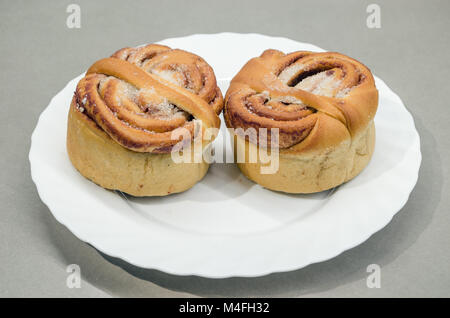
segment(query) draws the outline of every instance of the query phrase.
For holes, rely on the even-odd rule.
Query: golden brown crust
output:
[[[272,190],[290,193],[315,193],[333,188],[355,177],[364,169],[371,159],[375,145],[375,131],[374,124],[370,123],[367,129],[357,134],[353,139],[349,139],[322,153],[311,154],[293,155],[281,150],[279,154],[279,170],[273,174],[261,174],[261,168],[269,166],[260,162],[252,163],[246,162],[237,164],[241,171],[246,177],[262,186]],[[235,143],[235,152],[241,147],[247,155],[252,147],[258,147],[253,144],[238,137],[240,141]]]
[[[184,191],[190,188],[206,174],[209,165],[204,161],[189,163],[175,163],[172,158],[173,146],[181,140],[172,138],[172,133],[180,128],[186,128],[191,134],[191,138],[209,128],[220,128],[219,116],[223,106],[223,98],[212,69],[203,59],[191,53],[180,50],[173,50],[166,46],[151,44],[143,47],[121,49],[110,57],[98,61],[91,66],[84,77],[78,84],[69,111],[67,138],[67,149],[71,162],[81,174],[104,188],[118,190],[137,196],[159,196]],[[193,120],[201,121],[202,131],[198,132]],[[203,143],[204,148],[209,146],[210,140]]]
[[[136,196],[163,196],[184,191],[190,188],[203,178],[207,171],[209,166],[206,162],[194,163],[174,163],[170,154],[164,154],[142,153],[131,151],[117,143],[113,140],[91,120],[84,114],[76,110],[73,101],[69,111],[68,121],[67,150],[72,164],[83,176],[106,189],[117,190]]]
[[[318,53],[302,51],[285,54],[276,50],[266,50],[261,56],[250,60],[233,79],[226,94],[224,116],[227,126],[233,128],[255,128],[257,134],[259,128],[279,128],[278,144],[273,143],[268,137],[268,146],[279,147],[280,169],[277,173],[264,175],[258,172],[262,163],[239,163],[240,170],[251,179],[270,189],[295,193],[307,193],[321,191],[338,185],[348,180],[348,176],[357,175],[349,171],[360,170],[368,163],[374,149],[367,148],[365,160],[353,160],[355,151],[352,147],[363,139],[372,138],[368,131],[372,131],[374,136],[373,120],[378,106],[378,94],[373,77],[369,69],[359,62],[342,54],[332,52]],[[320,164],[326,158],[334,158],[335,166],[341,168],[331,178],[322,173],[297,175],[298,171],[303,171],[310,166],[310,171],[320,171]],[[246,152],[253,145],[258,145],[259,139],[246,137]],[[291,179],[292,174],[297,177]]]
[[[342,54],[330,52],[322,53],[315,53],[302,51],[291,53],[286,55],[276,50],[267,50],[261,56],[250,60],[233,79],[225,97],[225,109],[224,116],[228,127],[257,128],[278,128],[280,132],[279,147],[283,149],[298,145],[304,152],[306,147],[299,146],[302,142],[319,122],[330,121],[340,121],[348,131],[352,135],[364,130],[375,115],[378,103],[378,95],[371,72],[362,64]],[[322,88],[314,87],[313,82],[308,89],[300,88],[306,79],[318,74],[325,78],[318,84],[329,83],[328,87]],[[326,137],[322,142],[328,144]],[[344,137],[346,133],[338,133]],[[324,135],[319,132],[318,137]]]
[[[218,116],[223,106],[223,99],[212,69],[204,60],[194,54],[179,50],[172,50],[164,46],[151,44],[140,48],[128,48],[117,51],[112,57],[99,60],[90,67],[85,76],[78,84],[75,94],[77,110],[82,111],[113,139],[124,147],[137,152],[169,153],[174,145],[181,140],[171,138],[173,130],[183,127],[193,134],[193,119],[201,120],[203,129],[220,127],[220,120]]]

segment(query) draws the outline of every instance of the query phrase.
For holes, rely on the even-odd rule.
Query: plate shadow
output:
[[[364,243],[330,260],[310,265],[302,269],[254,278],[235,277],[223,279],[211,279],[195,276],[180,276],[168,274],[157,270],[139,268],[124,261],[98,252],[104,258],[93,257],[89,245],[83,244],[64,227],[53,219],[50,213],[45,213],[51,241],[69,265],[75,260],[83,267],[92,268],[83,274],[83,279],[111,294],[119,296],[150,297],[154,296],[154,284],[173,291],[181,292],[185,295],[235,297],[243,296],[278,297],[295,297],[326,291],[367,277],[366,267],[374,262],[382,267],[392,262],[415,242],[431,221],[441,197],[443,181],[442,172],[442,163],[437,149],[436,140],[416,116],[415,122],[421,138],[422,161],[418,182],[405,206],[398,212],[387,226],[373,235]],[[138,279],[132,279],[125,282],[117,275],[105,275],[104,271],[107,267],[109,273],[111,264],[115,265]],[[421,193],[428,200],[420,200],[416,193]],[[74,249],[69,247],[79,244],[83,246]],[[88,248],[91,252],[86,252]]]

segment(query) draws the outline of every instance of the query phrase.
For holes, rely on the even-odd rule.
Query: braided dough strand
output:
[[[271,145],[296,153],[310,149],[331,147],[365,129],[375,115],[378,103],[378,96],[373,77],[369,69],[359,62],[344,55],[332,52],[318,53],[303,51],[286,54],[276,50],[266,50],[261,56],[250,60],[233,79],[226,95],[225,118],[227,126],[235,128],[278,128],[280,133],[278,145]],[[249,141],[257,144],[257,139]]]
[[[139,152],[168,153],[183,137],[172,138],[172,134],[176,129],[186,128],[192,138],[209,128],[220,128],[220,120],[218,116],[223,106],[223,100],[211,68],[199,56],[180,50],[175,50],[159,45],[149,45],[141,48],[127,48],[117,51],[112,57],[99,60],[90,67],[85,76],[79,83],[75,95],[77,110],[83,112],[114,140],[126,148]],[[202,132],[195,131],[194,120],[202,122]]]

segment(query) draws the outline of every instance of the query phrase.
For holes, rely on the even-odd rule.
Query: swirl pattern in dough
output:
[[[215,135],[206,137],[203,133],[209,128],[219,128],[220,122],[219,115],[223,106],[223,98],[212,69],[201,57],[185,51],[154,44],[140,47],[121,49],[108,58],[102,59],[94,63],[77,85],[69,111],[67,137],[67,151],[72,164],[82,175],[105,188],[117,190],[136,196],[162,196],[187,190],[202,178],[207,172],[209,165],[202,157],[199,161],[181,162],[174,160],[173,155],[182,153],[190,155],[195,147],[186,147],[198,136],[202,139],[200,151],[207,150]]]
[[[373,122],[378,103],[378,94],[373,77],[369,69],[361,63],[340,53],[329,52],[317,53],[302,51],[285,54],[276,50],[266,50],[261,56],[251,59],[232,80],[226,95],[224,115],[227,126],[233,128],[241,128],[244,132],[253,129],[255,134],[240,135],[247,141],[259,147],[260,128],[278,129],[279,133],[276,143],[271,138],[271,134],[267,133],[267,147],[277,148],[280,152],[280,171],[272,176],[260,176],[257,171],[261,164],[243,163],[238,164],[242,171],[251,179],[269,188],[282,191],[299,193],[320,191],[337,185],[350,179],[362,170],[372,155],[374,135]],[[341,172],[333,171],[341,168]]]
[[[165,46],[152,44],[143,47],[121,49],[109,58],[99,60],[90,67],[85,76],[78,84],[75,94],[77,109],[82,111],[113,139],[124,147],[137,152],[165,153],[170,152],[172,148],[180,139],[172,138],[172,131],[183,126],[194,136],[194,119],[202,122],[203,129],[220,127],[218,115],[222,108],[223,100],[212,69],[203,59],[193,54],[180,50],[173,50]]]

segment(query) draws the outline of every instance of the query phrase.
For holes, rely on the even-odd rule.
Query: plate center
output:
[[[157,197],[139,198],[128,196],[123,196],[133,211],[151,222],[177,230],[205,234],[247,235],[274,230],[305,218],[321,208],[329,198],[333,190],[312,194],[287,194],[267,190],[249,180],[242,175],[235,164],[227,163],[217,163],[210,166],[210,170],[203,180],[188,191],[177,194],[173,194],[168,197]]]

